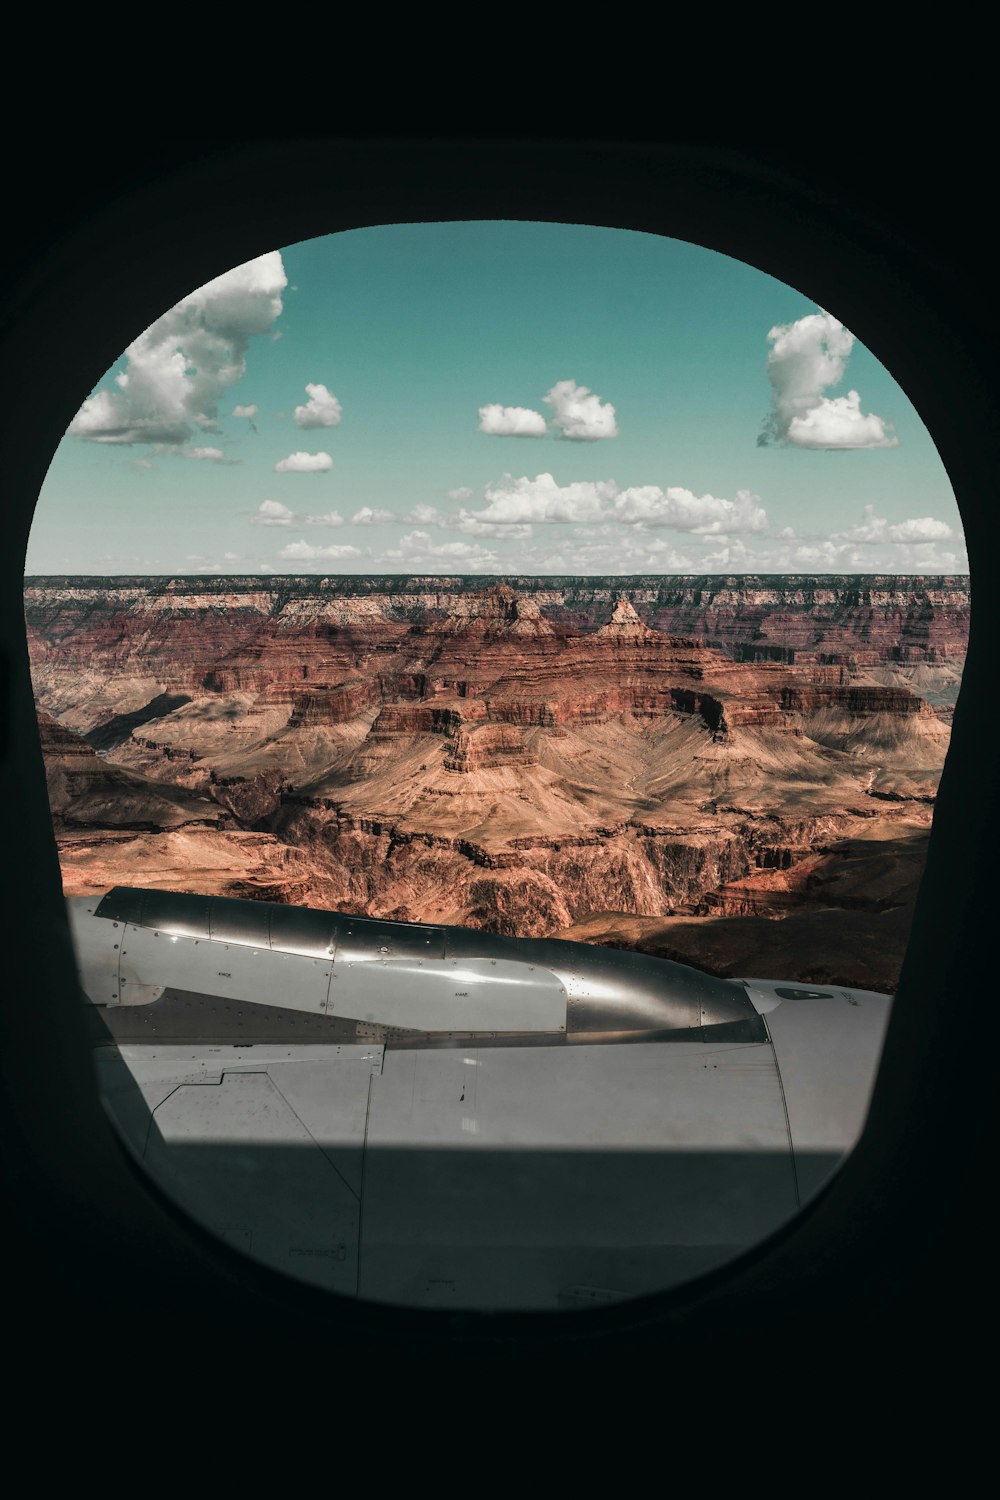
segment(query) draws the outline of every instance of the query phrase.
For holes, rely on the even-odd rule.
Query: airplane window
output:
[[[125,1140],[163,1190],[216,1234],[261,1262],[336,1293],[404,1306],[580,1310],[674,1286],[725,1263],[791,1220],[859,1139],[912,917],[968,639],[968,564],[954,495],[929,435],[897,383],[831,311],[738,260],[661,236],[564,224],[473,221],[360,229],[273,250],[196,289],[139,335],[83,402],[53,460],[35,514],[25,574],[25,610],[51,810],[103,1097]]]

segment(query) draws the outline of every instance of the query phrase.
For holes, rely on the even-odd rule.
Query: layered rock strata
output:
[[[26,607],[36,693],[42,707],[102,751],[88,772],[92,780],[130,774],[175,810],[142,834],[161,845],[188,820],[214,839],[256,839],[246,888],[260,893],[273,866],[272,899],[293,899],[411,920],[455,922],[532,935],[586,928],[595,913],[619,913],[641,921],[685,921],[706,933],[714,923],[784,919],[808,906],[817,859],[862,830],[867,849],[927,830],[968,628],[966,579],[536,580],[530,594],[506,581],[409,579],[359,580],[210,580],[27,580]],[[141,848],[134,841],[105,857],[115,881],[163,885],[163,865],[178,860],[173,883],[190,890],[191,851]],[[232,889],[240,874],[225,860],[198,864],[197,888]],[[70,755],[49,732],[46,756],[55,767]],[[826,900],[851,911],[842,886],[826,883]],[[95,803],[77,799],[80,831]]]
[[[54,829],[56,835],[66,896],[97,894],[118,883],[139,883],[173,890],[179,884],[191,891],[301,904],[331,895],[307,857],[267,834],[242,831],[237,822],[217,800],[192,794],[165,781],[150,779],[101,759],[90,744],[40,710],[38,723]]]

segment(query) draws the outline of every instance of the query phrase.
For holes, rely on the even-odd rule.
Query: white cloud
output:
[[[774,326],[767,335],[772,346],[766,363],[774,404],[757,441],[760,447],[772,443],[818,449],[861,449],[896,446],[899,440],[890,435],[892,430],[878,415],[861,413],[859,392],[852,390],[846,396],[833,398],[823,395],[826,388],[842,380],[855,338],[831,314],[821,311],[788,324]]]
[[[718,571],[770,573],[965,573],[969,566],[961,537],[943,523],[928,518],[891,525],[868,506],[862,523],[845,531],[808,539],[797,536],[789,526],[773,538],[757,535],[744,541],[739,538],[713,538],[714,550],[705,550],[696,560],[691,572]]]
[[[715,538],[717,545],[715,551],[703,553],[698,559],[699,571],[755,571],[752,553],[739,538],[732,540],[727,537]]]
[[[929,517],[912,518],[889,527],[889,536],[895,542],[928,542],[949,539],[954,536],[953,530],[945,523]]]
[[[344,524],[344,518],[337,512],[332,510],[322,515],[306,515],[304,525],[338,527]]]
[[[616,437],[618,433],[615,408],[610,402],[603,402],[585,386],[578,386],[574,380],[563,380],[556,383],[543,400],[554,409],[553,425],[567,438],[578,441],[590,441]]]
[[[330,470],[334,462],[328,453],[322,451],[312,454],[302,451],[297,451],[274,465],[275,472],[284,473],[295,473],[324,472]]]
[[[791,526],[774,535],[764,531],[687,531],[679,548],[670,537],[637,524],[627,525],[613,518],[595,526],[543,528],[536,542],[521,540],[514,551],[499,546],[500,564],[485,560],[482,571],[504,571],[513,568],[522,573],[598,575],[610,574],[813,573],[963,573],[969,569],[960,536],[944,536],[945,523],[924,517],[919,523],[904,522],[893,525],[875,518],[870,540],[862,541],[842,533],[810,538],[799,536]],[[419,555],[407,558],[412,565],[431,569],[444,562],[428,550],[426,537]],[[455,571],[474,571],[460,559],[455,559]],[[935,536],[921,541],[928,519]]]
[[[395,517],[392,513],[384,509],[363,506],[351,518],[352,524],[365,525],[371,525],[394,521]]]
[[[387,550],[383,555],[386,560],[405,563],[412,568],[433,568],[442,564],[458,565],[462,571],[499,571],[500,561],[496,553],[480,545],[458,541],[435,544],[429,533],[417,530],[405,535],[396,547]]]
[[[456,530],[468,535],[496,537],[512,539],[522,539],[532,536],[531,524],[490,521],[463,508],[454,517],[445,517],[433,506],[419,504],[412,507],[406,519],[422,526],[432,525],[445,529]],[[467,497],[473,493],[469,488],[453,491],[453,495]]]
[[[471,498],[474,492],[471,487],[463,486],[446,492],[446,497],[458,503],[461,503]],[[428,507],[415,507],[420,508],[431,509]]]
[[[259,407],[255,404],[249,405],[238,405],[234,407],[232,415],[237,418],[253,419],[258,413]]]
[[[618,491],[614,481],[584,481],[559,487],[551,473],[541,473],[533,480],[525,476],[515,480],[508,473],[497,484],[486,487],[484,494],[487,504],[485,509],[474,513],[476,519],[493,523],[584,523],[604,517],[607,505]]]
[[[294,522],[295,518],[294,512],[282,503],[271,500],[264,500],[251,520],[253,524],[272,526],[281,525],[285,526],[290,525]]]
[[[794,445],[818,449],[854,449],[898,446],[898,439],[888,435],[886,425],[881,418],[873,414],[863,414],[860,409],[860,395],[853,389],[845,397],[823,398],[810,410],[793,418],[788,426],[787,441]]]
[[[244,559],[245,555],[230,551],[224,551],[224,560],[229,561]]]
[[[446,523],[449,528],[471,535],[513,539],[525,539],[532,536],[533,529],[530,523],[504,523],[484,521],[463,509],[459,513],[458,517]]]
[[[646,553],[646,567],[651,571],[665,570],[673,572],[690,571],[692,567],[692,560],[690,556],[680,552],[662,538],[657,538],[649,542]],[[635,571],[644,571],[637,567]]]
[[[615,498],[614,511],[618,519],[628,523],[649,526],[668,526],[678,530],[701,534],[716,534],[765,530],[768,518],[757,497],[746,490],[738,490],[735,501],[706,494],[699,497],[684,487],[670,487],[664,491],[656,486],[643,486],[624,490]]]
[[[640,527],[668,526],[677,530],[703,534],[760,531],[767,527],[767,517],[758,497],[742,489],[733,500],[708,495],[698,496],[683,487],[640,486],[620,491],[613,480],[579,482],[560,486],[549,472],[531,479],[525,475],[515,480],[509,475],[484,490],[486,508],[473,512],[460,511],[460,528],[472,531],[477,521],[481,535],[489,528],[560,523],[583,525],[613,520]],[[527,535],[493,529],[489,534]]]
[[[614,526],[582,529],[587,535],[574,534],[555,543],[518,549],[517,570],[526,573],[583,575],[698,572],[689,554],[680,552],[661,537],[652,538],[634,529]]]
[[[833,533],[833,538],[840,541],[863,542],[867,543],[887,540],[888,524],[887,518],[876,517],[873,504],[863,507],[863,518],[862,522],[846,530]]]
[[[151,460],[143,458],[137,458],[132,461],[132,467],[138,470],[145,471],[155,470],[156,466]]]
[[[795,565],[815,571],[825,571],[836,572],[843,568],[848,569],[860,568],[865,560],[858,549],[843,545],[839,546],[829,538],[811,543],[802,543],[789,550],[787,555]]]
[[[348,544],[321,546],[311,544],[300,538],[299,540],[283,547],[278,554],[279,558],[291,560],[309,560],[321,558],[334,559],[356,558],[363,555],[361,549]]]
[[[342,408],[338,398],[329,391],[324,384],[307,384],[305,389],[309,399],[307,403],[296,407],[294,411],[294,421],[300,428],[305,429],[334,427],[340,423],[342,418]]]
[[[419,503],[413,506],[405,519],[421,525],[441,524],[441,516],[435,507],[425,504]]]
[[[886,518],[876,516],[874,506],[868,505],[863,508],[863,518],[861,523],[845,531],[832,533],[832,539],[836,542],[850,542],[866,544],[889,542],[899,544],[935,542],[954,538],[955,532],[945,523],[929,516],[920,518],[909,518],[900,523],[890,524]]]
[[[920,573],[968,573],[968,555],[963,540],[957,539],[954,547],[943,549],[932,542],[913,544],[897,544],[893,561],[896,570]]]
[[[126,368],[114,377],[115,390],[102,389],[85,401],[67,431],[84,440],[115,444],[156,443],[178,444],[188,440],[195,429],[216,430],[218,401],[245,373],[245,358],[251,337],[269,332],[282,310],[281,291],[288,285],[279,251],[272,252],[235,268],[191,293],[141,334],[125,351]]]
[[[505,407],[496,402],[479,407],[478,431],[492,435],[505,435],[521,437],[541,437],[546,435],[547,429],[544,416],[533,410],[520,407]]]
[[[223,450],[212,447],[200,447],[198,448],[180,450],[180,456],[189,459],[218,462],[226,461]]]

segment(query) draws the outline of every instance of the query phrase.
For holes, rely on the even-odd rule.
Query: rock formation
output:
[[[723,924],[762,923],[774,931],[814,908],[882,920],[870,894],[876,865],[901,861],[928,828],[968,631],[967,579],[562,579],[490,581],[446,579],[26,579],[26,606],[36,697],[47,714],[44,747],[64,870],[84,871],[86,837],[96,840],[87,878],[258,894],[411,920],[452,922],[535,936],[561,930],[603,941],[672,942],[716,944]],[[907,909],[913,891],[900,885],[889,909]]]

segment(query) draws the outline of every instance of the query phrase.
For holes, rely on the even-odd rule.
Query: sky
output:
[[[929,434],[895,380],[836,317],[792,288],[728,256],[657,235],[596,227],[506,221],[386,225],[331,235],[270,252],[197,289],[137,337],[82,404],[53,458],[36,507],[26,561],[27,574],[311,574],[962,573],[969,568],[953,490]]]

